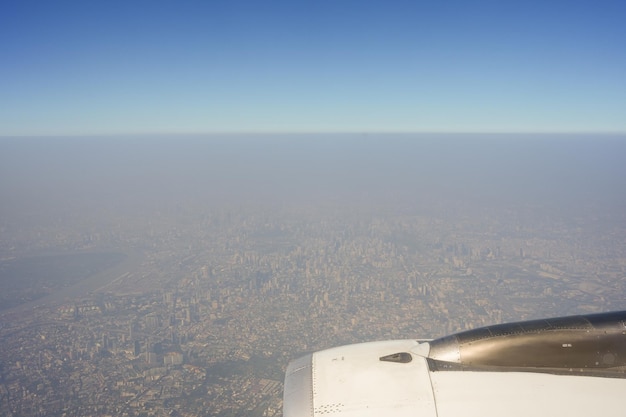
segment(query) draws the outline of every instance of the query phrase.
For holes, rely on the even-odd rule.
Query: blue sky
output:
[[[257,132],[626,132],[626,3],[615,1],[428,1],[226,1],[77,1],[4,1],[0,7],[0,136],[162,133]]]

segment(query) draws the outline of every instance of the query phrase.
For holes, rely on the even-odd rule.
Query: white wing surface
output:
[[[412,340],[386,341],[343,346],[310,354],[291,363],[286,372],[284,398],[284,417],[366,417],[370,416],[391,417],[409,416],[430,417],[529,417],[563,415],[569,417],[597,415],[605,417],[626,415],[626,311],[593,315],[530,321],[482,328],[427,342]]]

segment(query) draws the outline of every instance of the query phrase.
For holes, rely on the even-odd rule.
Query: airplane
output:
[[[488,326],[461,332],[433,340],[420,339],[371,342],[337,347],[312,353],[290,362],[286,370],[283,399],[283,417],[523,417],[554,416],[575,417],[604,416],[626,416],[626,311],[543,319]]]

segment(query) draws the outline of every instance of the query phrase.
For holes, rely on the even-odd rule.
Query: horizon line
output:
[[[162,137],[176,135],[189,137],[194,136],[233,136],[254,135],[263,136],[274,135],[278,136],[291,135],[305,136],[322,135],[359,135],[364,136],[387,135],[503,135],[513,136],[552,135],[556,136],[563,135],[586,135],[621,136],[626,135],[626,131],[617,130],[613,131],[603,130],[574,131],[560,130],[532,130],[527,131],[487,130],[451,130],[447,131],[437,130],[408,130],[404,131],[384,130],[370,131],[348,130],[341,130],[337,131],[329,130],[312,131],[286,130],[267,131],[263,130],[226,130],[222,131],[203,131],[193,132],[189,131],[153,132],[148,131],[136,132],[82,133],[20,134],[0,134],[0,139],[19,138],[95,138],[134,137],[157,136]]]

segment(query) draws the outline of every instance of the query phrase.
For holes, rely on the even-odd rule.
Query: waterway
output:
[[[122,251],[95,251],[39,255],[0,262],[0,284],[4,290],[0,300],[0,314],[27,312],[36,307],[43,306],[52,307],[58,305],[72,303],[78,298],[97,291],[105,291],[114,280],[126,278],[138,269],[144,256],[141,252],[132,250]]]

